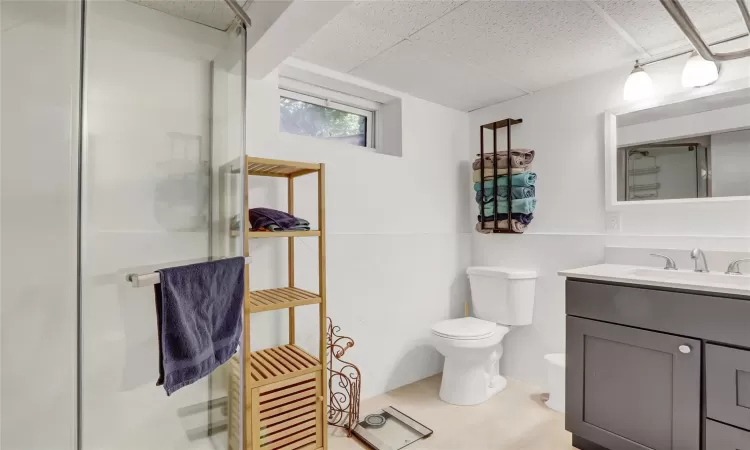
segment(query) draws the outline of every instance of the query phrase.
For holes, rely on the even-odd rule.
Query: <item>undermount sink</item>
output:
[[[630,271],[630,275],[637,277],[652,279],[660,279],[665,281],[680,282],[684,282],[692,284],[698,284],[713,285],[717,284],[750,288],[750,276],[746,275],[732,275],[716,272],[698,272],[686,270],[671,270],[647,268],[637,268]]]

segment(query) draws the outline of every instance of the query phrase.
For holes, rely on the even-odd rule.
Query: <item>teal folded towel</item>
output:
[[[524,198],[522,199],[516,199],[511,201],[512,205],[512,213],[529,214],[534,212],[536,205],[536,198]],[[490,217],[494,215],[494,202],[490,202],[483,205],[483,215],[486,217]],[[507,201],[498,201],[497,206],[498,214],[508,214],[508,206]]]
[[[511,175],[511,186],[524,187],[534,186],[536,181],[537,175],[533,172],[524,172],[522,173]],[[507,176],[503,176],[496,178],[497,187],[504,187],[507,189]],[[486,188],[492,189],[493,185],[493,180],[486,180],[483,182],[485,190]],[[475,192],[479,192],[483,187],[478,183],[474,183],[474,188]]]
[[[511,199],[517,199],[535,197],[535,186],[530,186],[526,187],[511,187]],[[493,187],[484,188],[484,194],[476,191],[475,198],[478,203],[482,203],[491,202],[493,198]],[[497,195],[499,200],[503,200],[507,199],[507,186],[497,186]]]

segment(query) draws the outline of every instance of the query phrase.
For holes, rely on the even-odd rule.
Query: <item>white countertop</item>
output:
[[[714,293],[750,296],[750,275],[727,275],[722,272],[701,273],[685,270],[673,271],[650,267],[612,264],[601,264],[575,269],[559,271],[558,274],[565,277],[598,281],[613,282],[635,285],[672,288]]]

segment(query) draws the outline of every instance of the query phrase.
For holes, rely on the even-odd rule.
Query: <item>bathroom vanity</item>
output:
[[[741,275],[708,274],[605,264],[560,272],[567,279],[566,284],[566,429],[573,433],[573,445],[582,450],[750,450],[750,277]]]

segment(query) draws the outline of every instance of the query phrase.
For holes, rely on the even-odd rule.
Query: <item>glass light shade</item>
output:
[[[642,99],[653,95],[653,84],[649,75],[640,67],[635,67],[626,81],[624,88],[624,99],[627,101],[633,101]]]
[[[719,77],[719,68],[717,63],[712,61],[708,61],[704,59],[699,55],[694,53],[687,62],[683,70],[682,77],[682,85],[687,88],[692,87],[700,87],[709,85],[717,81]]]

